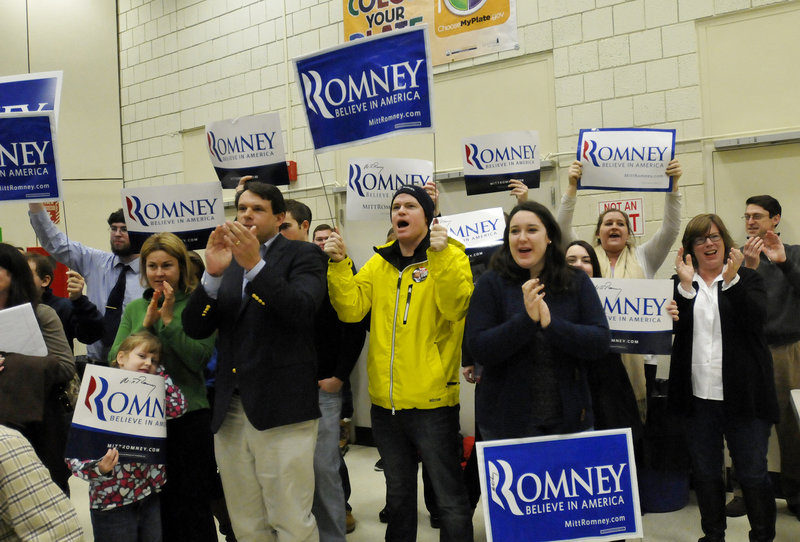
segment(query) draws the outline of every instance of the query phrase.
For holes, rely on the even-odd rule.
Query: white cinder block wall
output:
[[[184,135],[202,128],[209,121],[274,111],[280,112],[288,158],[298,162],[299,179],[291,192],[311,207],[317,223],[331,216],[320,186],[322,176],[328,185],[336,182],[334,152],[319,155],[321,175],[317,169],[290,62],[291,58],[342,43],[342,0],[118,0],[119,39],[124,177],[126,185],[152,185],[196,182],[202,179],[184,179]],[[783,2],[779,0],[516,0],[520,49],[436,67],[435,74],[522,55],[552,52],[558,149],[541,149],[556,156],[563,191],[567,166],[573,159],[579,129],[595,127],[652,127],[677,129],[678,153],[683,165],[684,220],[708,209],[713,194],[708,189],[709,159],[703,131],[696,20]],[[578,236],[591,240],[599,200],[617,197],[610,193],[581,192],[575,218]],[[664,199],[662,194],[646,194],[647,238],[659,228]],[[362,361],[353,376],[358,412],[369,412]],[[471,387],[462,389],[462,427],[469,433],[472,424]],[[670,276],[671,265],[663,266],[659,276]],[[368,425],[368,419],[356,420],[358,425]]]
[[[184,183],[183,132],[199,129],[209,121],[274,111],[280,112],[289,159],[298,161],[299,173],[295,196],[307,202],[320,220],[330,216],[320,185],[322,176],[327,184],[336,182],[333,152],[318,156],[322,175],[318,172],[297,91],[290,59],[342,42],[342,0],[118,0],[124,176],[126,185]],[[695,20],[781,2],[775,0],[516,0],[520,49],[436,67],[435,74],[515,56],[553,51],[558,148],[543,151],[557,153],[562,171],[572,159],[579,128],[623,126],[676,128],[679,152],[685,173],[682,183],[685,196],[684,217],[690,217],[706,209],[702,144],[698,141],[703,135]],[[581,193],[575,221],[580,237],[590,239],[598,200],[614,196]],[[664,197],[647,195],[645,205],[648,235],[657,231]]]

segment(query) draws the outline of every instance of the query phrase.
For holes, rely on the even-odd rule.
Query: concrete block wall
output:
[[[335,178],[333,153],[320,154],[318,171],[290,59],[342,42],[342,0],[118,0],[124,178],[127,186],[183,183],[181,133],[214,120],[273,111],[280,112],[286,147],[299,169],[298,195],[327,220],[328,210],[317,188],[321,182],[344,184]],[[703,137],[695,20],[782,2],[788,0],[516,0],[520,49],[457,62],[435,68],[435,74],[521,55],[553,51],[558,147],[544,151],[558,153],[561,177],[572,158],[580,128],[623,126],[675,128],[679,142]],[[705,210],[702,145],[682,142],[677,148],[683,164],[684,218]],[[595,219],[597,194],[582,195],[575,222],[582,238]],[[657,231],[663,196],[647,196],[648,233]],[[616,197],[606,192],[601,199]]]

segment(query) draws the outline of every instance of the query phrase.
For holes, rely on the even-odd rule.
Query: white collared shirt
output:
[[[719,289],[717,283],[723,281],[722,273],[716,277],[709,287],[697,272],[692,280],[699,285],[699,291],[694,288],[687,292],[678,284],[678,293],[688,299],[696,298],[693,311],[692,364],[692,386],[694,396],[702,399],[715,400],[724,400],[722,373],[722,337],[718,297]],[[722,283],[722,292],[738,283],[740,277],[738,273],[730,283]]]

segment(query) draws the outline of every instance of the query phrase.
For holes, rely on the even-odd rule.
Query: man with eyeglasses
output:
[[[767,295],[767,314],[765,334],[773,358],[775,383],[780,410],[780,422],[776,424],[781,460],[781,487],[790,512],[800,519],[800,431],[791,406],[790,390],[800,388],[800,320],[797,316],[797,311],[800,306],[800,245],[785,245],[775,231],[780,222],[782,209],[777,199],[768,195],[759,195],[747,198],[744,216],[747,240],[742,250],[745,257],[744,266],[755,270],[763,277]],[[742,515],[746,511],[741,500],[737,511],[733,504],[729,503],[728,515]]]
[[[142,296],[144,289],[140,282],[139,273],[140,269],[139,254],[132,249],[122,209],[112,212],[108,219],[111,252],[90,247],[69,238],[53,224],[41,203],[30,203],[29,208],[29,216],[31,224],[43,248],[58,261],[80,273],[85,279],[87,286],[87,296],[104,316],[104,335],[102,339],[87,346],[87,362],[106,365],[108,351],[115,338],[121,315],[127,303]]]

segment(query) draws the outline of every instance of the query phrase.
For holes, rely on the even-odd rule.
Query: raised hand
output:
[[[430,232],[430,249],[434,252],[438,252],[446,249],[448,236],[447,228],[439,223],[438,218],[433,220]]]
[[[72,270],[67,270],[67,283],[66,285],[69,299],[72,301],[79,299],[83,293],[85,282],[83,277],[76,271]]]
[[[225,239],[226,231],[226,225],[223,224],[216,227],[212,232],[209,237],[206,248],[206,270],[211,276],[220,277],[229,266],[232,260],[232,252]]]
[[[324,252],[335,262],[341,262],[346,256],[346,247],[344,241],[339,232],[337,227],[330,235],[324,246]]]
[[[684,256],[684,250],[682,246],[678,251],[675,263],[675,269],[681,285],[684,290],[689,291],[693,288],[692,284],[695,272],[692,261],[692,257],[689,253]]]
[[[753,236],[748,239],[743,247],[744,261],[744,266],[751,269],[757,269],[760,262],[760,255],[764,248],[764,242],[759,236]]]
[[[763,251],[772,263],[784,263],[786,260],[785,248],[779,236],[773,231],[767,231],[763,239]]]
[[[666,175],[673,177],[673,184],[672,191],[677,193],[678,187],[678,183],[679,179],[682,175],[682,168],[679,161],[676,159],[672,159],[668,164],[666,170]]]
[[[518,204],[528,200],[528,187],[524,183],[524,182],[518,179],[511,179],[509,182],[509,187],[511,190],[511,195],[515,196]]]
[[[731,282],[735,277],[744,260],[744,256],[741,251],[736,248],[730,248],[729,257],[722,273],[724,282],[727,284]]]

